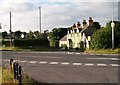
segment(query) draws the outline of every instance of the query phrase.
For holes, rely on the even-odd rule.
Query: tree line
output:
[[[43,38],[47,38],[48,34],[48,30],[44,30],[44,31],[45,32],[41,33],[38,31],[36,31],[32,32],[31,30],[27,33],[28,32],[23,32],[19,30],[14,32],[9,33],[6,31],[2,32],[2,34],[1,34],[3,39],[9,39],[10,37],[14,39],[34,39]]]

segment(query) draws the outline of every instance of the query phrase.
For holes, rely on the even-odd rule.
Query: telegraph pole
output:
[[[12,47],[12,25],[11,22],[12,24],[11,17],[11,10],[10,12],[10,47]]]
[[[111,25],[112,29],[112,49],[114,49],[114,29],[115,25],[114,20],[114,4],[113,6],[113,10],[112,17],[112,21]]]
[[[41,33],[41,7],[39,7],[39,25],[40,35]]]

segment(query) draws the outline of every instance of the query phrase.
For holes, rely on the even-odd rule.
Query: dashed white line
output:
[[[27,63],[37,63],[37,61],[30,61]]]
[[[100,63],[96,65],[100,66],[108,66],[106,64]]]
[[[25,63],[29,61],[27,61],[20,61],[18,62]]]
[[[58,62],[51,62],[48,64],[58,64]]]
[[[109,64],[112,66],[120,66],[117,64]]]
[[[95,64],[91,63],[86,63],[85,65],[89,66],[93,66]]]
[[[60,64],[67,65],[71,63],[68,62],[63,62]]]
[[[38,62],[41,64],[47,64],[47,61],[40,61],[42,62]]]
[[[81,65],[81,63],[73,63],[73,65]]]

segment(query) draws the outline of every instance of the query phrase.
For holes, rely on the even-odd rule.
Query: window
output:
[[[74,32],[77,33],[77,29],[74,29]]]

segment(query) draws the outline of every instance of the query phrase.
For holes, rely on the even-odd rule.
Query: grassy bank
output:
[[[106,54],[120,54],[120,48],[115,49],[114,50],[112,49],[105,49],[93,50],[86,50],[85,52],[91,53],[95,53]]]
[[[20,47],[22,48],[18,47],[2,47],[4,48],[0,47],[0,50],[3,51],[60,51],[60,49],[51,48],[49,47]],[[91,53],[95,53],[106,54],[120,54],[120,48],[115,49],[114,50],[112,49],[100,49],[94,50],[88,49],[83,52]],[[75,50],[74,49],[74,51],[75,51]],[[78,50],[77,51],[78,53]],[[79,52],[80,52],[80,51],[79,50]]]
[[[51,47],[1,47],[0,50],[3,51],[54,51],[59,49],[49,48]]]
[[[4,85],[9,84],[19,83],[18,82],[18,81],[13,79],[15,78],[14,77],[13,72],[10,72],[12,71],[8,68],[0,68],[1,71],[2,69],[2,77],[0,77],[1,78],[3,78],[1,80],[3,81],[1,81],[3,85],[6,84]],[[33,79],[29,78],[30,77],[26,74],[23,74],[22,77],[22,84],[25,85],[35,85],[36,83]],[[18,84],[16,84],[16,85],[17,85]]]

